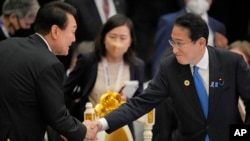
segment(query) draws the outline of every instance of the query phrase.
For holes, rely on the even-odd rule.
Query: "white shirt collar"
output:
[[[203,56],[200,61],[196,64],[196,66],[200,68],[208,70],[206,69],[208,69],[209,59],[208,50],[206,46],[205,48],[205,52]],[[190,67],[193,67],[194,65],[190,65]]]
[[[46,44],[50,52],[51,51],[52,53],[52,50],[45,38],[40,34],[38,33],[34,33],[37,34],[40,38],[41,36],[41,38]]]
[[[1,30],[2,28],[3,34],[4,34],[6,38],[10,38],[10,35],[7,29],[4,25],[1,25]]]

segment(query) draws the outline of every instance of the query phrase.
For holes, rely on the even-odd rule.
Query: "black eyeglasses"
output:
[[[187,43],[176,42],[172,40],[168,40],[170,45],[173,47],[177,47],[181,48],[182,47],[186,44],[191,43],[189,42],[193,42],[194,41],[185,42]]]

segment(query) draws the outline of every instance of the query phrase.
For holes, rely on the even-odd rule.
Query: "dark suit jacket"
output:
[[[67,105],[73,102],[71,101],[78,98],[81,98],[80,111],[72,111],[72,115],[76,116],[79,120],[83,121],[83,114],[85,110],[85,105],[88,100],[88,97],[94,86],[96,80],[98,68],[98,64],[99,62],[93,52],[89,53],[84,53],[80,55],[76,67],[70,74],[64,85],[65,89],[65,96]],[[144,72],[144,68],[145,64],[144,63],[141,59],[137,58],[136,61],[136,65],[130,65],[130,80],[138,80],[139,82],[139,87],[137,91],[135,92],[134,96],[136,96],[142,92],[143,88]]]
[[[190,65],[182,65],[178,63],[174,55],[171,55],[162,62],[159,71],[149,84],[147,89],[138,96],[131,99],[125,104],[121,105],[119,109],[105,116],[109,125],[107,132],[111,132],[129,122],[136,119],[149,111],[163,101],[166,97],[170,97],[179,122],[177,130],[173,137],[173,141],[203,141],[207,133],[211,141],[229,141],[229,128],[230,124],[242,124],[242,122],[238,108],[238,99],[240,95],[243,99],[246,106],[246,123],[250,122],[249,112],[250,108],[250,71],[247,67],[241,55],[239,55],[226,50],[211,47],[207,47],[209,55],[209,107],[208,120],[204,117],[195,88],[191,71]],[[220,77],[224,82],[217,86],[211,84],[219,82]],[[184,85],[184,81],[189,81],[189,85]]]
[[[63,86],[64,69],[63,66],[57,58],[49,51],[47,46],[43,40],[38,35],[34,34],[29,37],[23,38],[18,38],[14,37],[0,42],[0,53],[1,57],[0,62],[0,130],[0,141],[5,141],[9,138],[13,141],[43,141],[44,136],[47,125],[49,125],[68,138],[75,140],[82,141],[86,133],[86,128],[76,119],[71,116],[66,108],[64,101]]]
[[[153,55],[153,59],[152,70],[153,75],[155,74],[160,60],[167,48],[171,47],[168,41],[170,38],[171,40],[171,35],[172,29],[174,25],[175,19],[179,16],[184,14],[187,13],[185,9],[182,9],[182,10],[168,14],[162,16],[159,21],[157,31],[155,37],[155,47]],[[225,36],[226,36],[226,29],[224,24],[215,19],[210,16],[208,16],[208,22],[209,26],[213,32],[218,32]]]

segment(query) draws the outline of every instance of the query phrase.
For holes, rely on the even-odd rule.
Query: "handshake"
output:
[[[96,120],[97,121],[86,120],[82,123],[86,126],[87,130],[87,132],[85,136],[85,141],[96,141],[98,140],[97,135],[98,132],[101,131],[102,127],[102,123],[101,125],[100,121]]]
[[[120,94],[109,90],[107,92],[102,95],[100,99],[100,103],[95,106],[95,108],[93,108],[93,106],[91,102],[87,102],[85,106],[86,106],[86,109],[84,113],[84,119],[85,119],[83,123],[86,127],[87,128],[87,132],[85,136],[85,140],[88,141],[94,141],[98,140],[97,137],[97,133],[103,129],[101,122],[98,120],[96,120],[96,117],[103,117],[107,114],[115,109],[117,109],[122,103],[122,98]],[[105,126],[104,128],[106,128]]]

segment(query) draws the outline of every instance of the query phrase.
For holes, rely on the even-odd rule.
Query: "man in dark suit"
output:
[[[46,128],[49,125],[64,136],[70,140],[82,141],[86,136],[86,139],[95,137],[95,136],[88,126],[84,126],[81,122],[71,116],[65,106],[63,90],[64,67],[56,57],[55,55],[67,55],[69,47],[75,39],[76,23],[74,16],[76,10],[71,5],[61,2],[53,2],[41,8],[38,13],[35,23],[35,28],[36,34],[23,38],[14,37],[0,42],[0,53],[1,57],[0,62],[0,127],[0,141],[4,141],[8,140],[15,141],[42,141],[44,137]],[[89,122],[84,122],[84,124],[89,125]]]
[[[117,109],[95,122],[99,130],[105,130],[109,133],[122,126],[136,119],[150,111],[166,98],[171,98],[173,109],[178,120],[178,128],[172,136],[173,140],[178,141],[204,141],[206,136],[211,141],[229,141],[229,128],[231,124],[243,124],[238,108],[238,100],[241,95],[246,106],[246,123],[250,123],[249,109],[250,111],[250,71],[244,61],[242,56],[224,49],[207,46],[207,42],[209,31],[207,24],[201,17],[191,13],[189,13],[181,16],[175,21],[171,36],[170,42],[173,50],[173,54],[167,57],[161,62],[160,69],[144,91],[139,95],[129,100]],[[201,76],[205,88],[204,90],[208,99],[204,102],[208,103],[207,114],[203,114],[202,104],[199,99],[198,92],[194,83],[193,74],[193,65],[200,68],[198,72]]]

